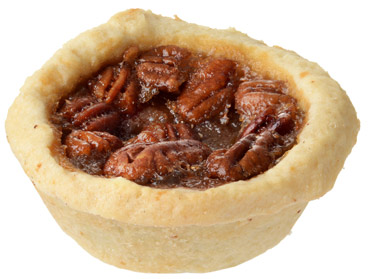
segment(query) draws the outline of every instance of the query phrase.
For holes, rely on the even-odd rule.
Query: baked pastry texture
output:
[[[287,235],[309,201],[321,197],[333,187],[335,180],[355,142],[359,126],[355,111],[347,95],[333,79],[316,64],[303,59],[295,53],[278,47],[270,47],[234,30],[216,30],[157,15],[141,10],[128,10],[112,17],[107,23],[86,32],[65,44],[43,67],[27,80],[9,111],[6,126],[8,139],[14,153],[50,211],[62,229],[91,254],[106,262],[122,268],[145,272],[206,272],[236,265],[256,256],[277,244]],[[220,56],[249,64],[254,71],[277,80],[282,80],[288,84],[291,93],[305,114],[305,122],[294,147],[286,153],[281,161],[271,169],[249,180],[229,183],[202,191],[184,188],[158,189],[139,185],[122,177],[110,178],[90,175],[67,165],[60,151],[61,144],[49,119],[55,104],[61,97],[66,96],[105,65],[119,61],[124,50],[133,44],[144,50],[161,45],[176,45],[197,52]]]

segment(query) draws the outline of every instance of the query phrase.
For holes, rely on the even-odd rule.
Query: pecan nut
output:
[[[102,170],[104,166],[106,160],[110,155],[114,151],[122,146],[122,141],[118,138],[108,133],[95,131],[93,132],[89,131],[75,130],[67,136],[65,140],[66,150],[67,155],[75,166],[91,174],[102,174]]]
[[[205,61],[199,65],[199,67],[191,76],[177,100],[173,110],[180,115],[185,120],[191,123],[197,124],[203,121],[219,115],[221,116],[225,115],[232,104],[234,96],[233,82],[232,82],[235,71],[235,64],[233,61],[225,59],[214,59],[209,61]]]
[[[139,63],[136,68],[137,76],[140,81],[142,89],[138,99],[142,103],[149,101],[153,96],[158,94],[161,91],[172,93],[178,92],[180,86],[187,80],[187,74],[186,63],[191,54],[186,50],[176,46],[161,46],[144,53],[140,58],[138,62]]]
[[[138,78],[144,83],[146,87],[150,88],[154,88],[156,90],[171,92],[176,92],[181,84],[186,80],[182,77],[180,77],[180,73],[178,68],[169,65],[146,62],[137,66],[137,70]]]
[[[64,100],[64,102],[60,109],[57,112],[61,117],[68,121],[72,121],[76,114],[82,111],[84,108],[89,106],[95,103],[96,101],[93,97],[89,96],[84,96],[80,97],[77,97],[69,99]]]
[[[254,80],[241,83],[235,95],[235,107],[244,120],[246,126],[243,130],[242,137],[263,127],[271,125],[275,125],[275,128],[281,135],[286,134],[293,130],[296,124],[298,111],[296,100],[292,97],[285,94],[286,88],[282,81],[270,80]]]
[[[129,143],[154,143],[164,141],[172,141],[184,139],[195,139],[195,135],[192,131],[186,124],[182,123],[174,124],[167,123],[159,124],[161,123],[156,123],[151,125],[146,128],[139,134],[134,138],[129,141]]]
[[[180,140],[176,141],[172,141],[160,142],[152,144],[148,143],[131,144],[118,150],[110,156],[104,168],[104,174],[111,176],[120,176],[136,182],[144,184],[152,182],[158,182],[162,181],[170,176],[179,176],[192,171],[192,167],[199,164],[207,158],[211,151],[207,146],[196,140]]]
[[[232,181],[246,179],[259,174],[265,171],[274,164],[276,159],[280,157],[283,153],[291,147],[292,143],[284,143],[280,135],[268,129],[258,135],[254,134],[250,134],[242,138],[238,141],[229,149],[220,149],[213,152],[207,159],[206,166],[208,172],[208,176],[212,178],[218,178],[227,181]]]
[[[295,131],[295,128],[298,123],[294,118],[295,114],[284,112],[282,112],[276,115],[274,109],[270,107],[265,110],[259,115],[255,117],[255,118],[242,128],[240,134],[239,138],[242,138],[252,133],[260,133],[262,130],[267,129],[273,130],[283,136]]]
[[[284,112],[289,112],[293,115],[295,115],[297,111],[296,107],[296,102],[294,98],[288,95],[278,94],[265,92],[253,93],[249,93],[244,95],[238,94],[240,92],[237,92],[236,99],[236,107],[239,113],[249,118],[259,115],[268,109],[272,109],[277,114]]]
[[[135,60],[138,55],[139,51],[137,47],[131,47],[124,52],[123,61],[116,66],[108,66],[95,78],[89,81],[88,84],[92,93],[96,96],[99,101],[103,101],[108,104],[114,104],[124,112],[131,115],[136,112],[136,102],[139,91],[136,80],[132,78],[132,67]]]
[[[64,106],[60,109],[58,113],[73,127],[78,129],[90,131],[111,131],[115,129],[119,123],[120,119],[119,112],[112,106],[106,103],[98,103],[91,97],[78,97],[70,100],[66,100]]]

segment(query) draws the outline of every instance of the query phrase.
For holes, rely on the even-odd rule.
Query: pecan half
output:
[[[207,159],[206,166],[208,172],[208,176],[212,178],[218,178],[227,181],[232,181],[246,179],[259,174],[265,171],[274,164],[276,159],[280,157],[284,152],[290,148],[292,143],[288,144],[284,143],[283,139],[279,134],[267,129],[258,135],[254,134],[250,134],[242,138],[238,141],[229,149],[220,149],[213,152]]]
[[[240,114],[250,118],[259,115],[263,112],[268,109],[272,109],[277,114],[284,112],[289,112],[293,115],[296,115],[297,110],[296,107],[297,107],[295,99],[288,95],[272,93],[262,92],[257,93],[249,93],[241,96],[237,94],[236,103],[236,107]]]
[[[56,112],[60,115],[65,119],[69,121],[72,121],[76,114],[82,111],[84,108],[89,106],[96,102],[96,101],[93,97],[89,96],[84,96],[82,97],[76,97],[71,99],[67,99],[65,100],[63,106]]]
[[[140,50],[136,47],[131,47],[125,51],[122,62],[115,66],[109,66],[102,70],[97,77],[89,81],[88,83],[91,90],[98,100],[103,101],[108,104],[114,104],[127,114],[133,114],[136,110],[136,102],[139,91],[137,83],[131,76],[133,64]]]
[[[118,150],[110,156],[104,168],[104,174],[111,176],[120,176],[136,182],[144,184],[152,182],[164,180],[170,176],[175,177],[181,176],[188,172],[192,172],[192,167],[200,163],[207,158],[211,151],[207,146],[196,140],[180,140],[176,141],[168,141],[151,144],[149,143],[131,144]]]
[[[285,112],[280,112],[277,116],[273,107],[268,108],[242,128],[240,133],[239,138],[242,138],[252,133],[258,133],[262,130],[267,129],[273,130],[283,136],[295,131],[298,125],[297,121],[293,118],[297,115],[291,113]]]
[[[107,159],[112,152],[116,150],[122,146],[122,141],[118,138],[108,133],[95,131],[93,132],[89,131],[75,130],[67,136],[65,140],[66,150],[67,155],[75,166],[91,174],[102,174],[102,170]]]
[[[142,89],[138,99],[142,103],[149,101],[153,96],[158,94],[161,91],[172,93],[178,92],[180,86],[184,83],[187,78],[187,74],[186,63],[191,54],[186,50],[176,46],[161,46],[144,53],[140,58],[138,62],[139,63],[136,68],[137,76],[140,81]]]
[[[131,143],[154,143],[164,141],[173,141],[183,139],[195,139],[195,135],[187,125],[183,123],[174,124],[166,123],[160,124],[156,123],[151,125],[146,128],[138,135],[134,138],[129,141]]]
[[[177,100],[174,109],[182,118],[188,122],[196,124],[216,116],[218,115],[222,116],[225,115],[232,104],[234,96],[234,92],[232,79],[235,72],[235,64],[233,61],[225,59],[214,59],[209,61],[204,61],[199,67],[191,76]]]
[[[112,131],[119,125],[120,119],[119,112],[112,106],[106,103],[98,103],[91,97],[78,97],[70,100],[66,100],[64,105],[58,112],[63,118],[67,120],[72,127],[84,130],[93,131]]]
[[[282,135],[287,133],[295,128],[298,111],[297,103],[294,98],[284,93],[286,89],[282,81],[261,80],[255,80],[241,83],[235,95],[235,105],[237,110],[244,120],[246,126],[243,130],[242,137],[251,132],[262,127],[267,126],[274,122],[276,130]]]

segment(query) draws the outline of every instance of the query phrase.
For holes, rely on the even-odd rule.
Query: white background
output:
[[[192,278],[311,278],[370,278],[370,232],[368,224],[370,220],[370,197],[369,166],[370,120],[369,113],[370,77],[369,10],[365,1],[202,1],[106,1],[76,1],[2,1],[0,5],[0,26],[1,30],[0,57],[1,100],[0,105],[0,165],[1,172],[0,189],[0,278],[189,278],[189,274],[171,274],[163,275],[143,274],[119,269],[101,262],[88,254],[60,229],[49,213],[13,155],[6,141],[4,126],[7,110],[16,96],[25,79],[41,66],[65,42],[85,30],[105,22],[115,13],[130,8],[140,7],[167,16],[177,15],[183,20],[216,28],[227,28],[231,26],[270,45],[278,45],[295,51],[305,58],[319,63],[347,92],[356,108],[362,125],[357,144],[348,158],[333,190],[319,200],[311,202],[293,229],[292,233],[276,247],[248,262],[233,268],[206,274],[192,274]]]

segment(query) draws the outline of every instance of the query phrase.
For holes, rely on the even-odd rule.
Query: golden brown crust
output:
[[[143,10],[128,10],[112,17],[107,23],[86,32],[65,44],[43,67],[27,80],[19,95],[10,109],[6,123],[8,139],[15,154],[39,191],[62,200],[73,209],[132,224],[164,226],[209,225],[244,220],[247,216],[270,214],[281,210],[297,202],[306,202],[321,196],[331,189],[346,157],[355,143],[359,125],[354,108],[345,93],[335,81],[316,64],[303,59],[293,52],[277,47],[270,47],[234,30],[215,30],[156,15]],[[171,44],[248,63],[255,70],[275,79],[281,79],[288,83],[292,93],[306,114],[306,122],[298,138],[298,142],[275,167],[250,180],[235,182],[204,191],[184,189],[157,189],[141,186],[122,178],[106,178],[89,175],[78,170],[71,171],[59,165],[55,148],[57,144],[54,131],[49,122],[48,117],[56,101],[70,92],[79,83],[89,77],[109,61],[116,61],[128,46],[137,45],[142,49],[165,44]]]

